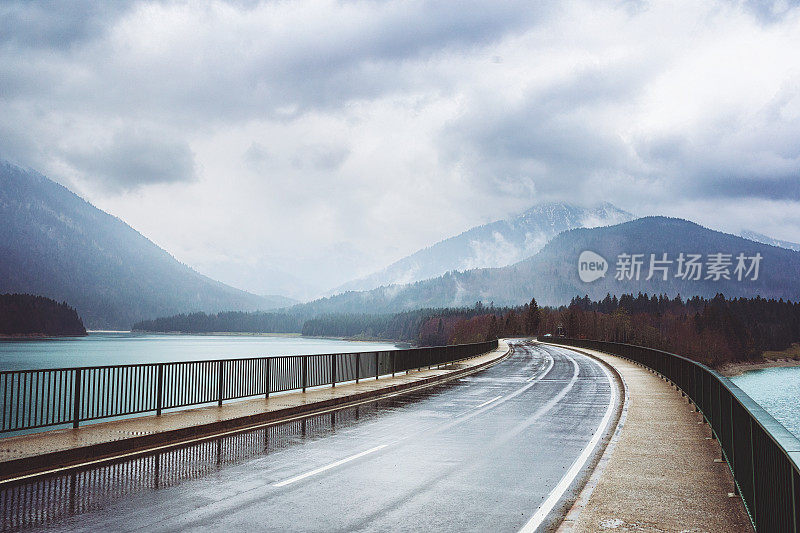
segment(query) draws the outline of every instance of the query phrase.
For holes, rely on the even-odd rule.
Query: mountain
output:
[[[446,239],[402,259],[373,274],[347,283],[333,290],[331,294],[355,290],[369,290],[383,285],[404,284],[440,276],[448,271],[492,267],[501,267],[515,263],[533,255],[560,232],[576,228],[604,226],[632,220],[634,216],[606,202],[595,209],[556,203],[549,203],[536,206],[521,214],[510,218],[475,227],[456,236]]]
[[[471,306],[477,301],[499,305],[519,305],[535,297],[540,304],[556,306],[567,304],[573,296],[588,295],[594,300],[602,299],[607,293],[616,294],[644,292],[674,295],[714,297],[719,292],[728,297],[761,297],[800,300],[800,253],[767,245],[705,228],[689,221],[662,217],[647,217],[608,227],[574,229],[559,234],[538,253],[530,258],[506,267],[450,272],[440,277],[407,285],[396,285],[363,292],[350,292],[293,307],[293,311],[314,314],[334,312],[390,312],[424,307]],[[578,271],[579,256],[588,250],[601,257],[590,262],[607,265],[605,275],[590,282],[581,281]],[[643,254],[640,279],[615,279],[620,254]],[[701,254],[701,280],[679,278],[677,259],[682,254]],[[709,259],[713,264],[714,254],[731,254],[720,258],[732,262],[727,268],[730,279],[707,279]],[[761,256],[757,280],[754,271],[739,281],[735,273],[739,253],[745,258]],[[652,279],[647,280],[651,253],[659,261],[665,252],[672,263],[661,265],[667,268],[667,279],[663,280],[663,271],[656,270]],[[753,261],[745,260],[745,266],[750,267]]]
[[[747,230],[742,230],[740,234],[743,238],[757,242],[796,251],[800,251],[800,244],[792,242],[775,239],[753,231]]]
[[[96,208],[62,186],[37,173],[25,170],[5,162],[0,162],[0,292],[36,294],[66,302],[75,308],[89,329],[126,329],[139,320],[190,311],[257,310],[284,306],[295,302],[282,297],[261,297],[228,286],[201,275],[180,262],[120,220]]]

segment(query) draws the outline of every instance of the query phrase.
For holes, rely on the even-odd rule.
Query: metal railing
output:
[[[581,339],[548,338],[547,342],[602,351],[623,357],[650,368],[670,381],[686,394],[711,427],[713,437],[719,441],[723,456],[733,475],[737,492],[741,495],[755,529],[759,531],[800,533],[800,441],[729,379],[706,366],[681,356],[658,350],[628,344]]]
[[[32,528],[43,529],[68,517],[103,507],[135,494],[151,490],[175,486],[187,480],[200,478],[223,468],[282,450],[300,438],[323,436],[338,428],[345,428],[388,407],[395,408],[399,403],[413,400],[396,398],[351,407],[332,412],[289,421],[281,424],[265,426],[246,432],[227,434],[212,440],[204,440],[177,447],[156,450],[143,456],[136,456],[86,469],[79,469],[44,477],[0,485],[0,531],[15,531]]]
[[[77,428],[80,422],[152,412],[159,414],[164,410],[231,400],[293,390],[305,392],[307,388],[369,378],[449,363],[493,350],[499,345],[496,340],[481,343],[371,352],[281,356],[166,363],[139,364],[10,371],[0,372],[0,433],[69,424]]]

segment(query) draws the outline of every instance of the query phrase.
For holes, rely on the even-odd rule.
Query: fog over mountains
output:
[[[347,287],[374,287],[363,291],[350,290],[297,306],[290,298],[257,296],[210,279],[178,261],[122,221],[98,209],[42,175],[0,161],[0,292],[31,293],[70,303],[91,329],[127,329],[136,321],[192,311],[246,311],[282,308],[307,317],[323,313],[395,312],[426,307],[471,306],[477,301],[499,305],[518,305],[535,297],[542,305],[564,305],[574,296],[587,294],[596,300],[610,294],[641,292],[707,296],[716,295],[800,299],[800,254],[787,243],[752,233],[752,240],[707,229],[689,221],[662,217],[638,218],[607,203],[593,209],[560,204],[543,204],[514,217],[480,226],[426,248],[368,277],[349,283]],[[706,263],[713,254],[727,254],[727,277],[688,279],[675,276],[679,254],[696,254]],[[578,256],[588,249],[605,260],[605,275],[588,283],[578,278]],[[618,278],[615,273],[621,254],[638,254],[642,273],[635,279]],[[736,280],[736,255],[760,256],[757,279]],[[651,254],[660,259],[667,253],[670,275],[646,278]]]
[[[402,259],[373,274],[347,283],[331,291],[330,294],[352,291],[368,290],[386,285],[411,283],[439,276],[453,270],[463,271],[478,268],[503,267],[520,261],[533,255],[543,248],[553,237],[566,230],[611,225],[631,220],[635,217],[609,203],[590,208],[557,203],[548,203],[533,207],[519,215],[472,228],[456,236],[446,239]]]
[[[750,230],[742,230],[740,234],[743,238],[766,244],[796,251],[800,251],[800,244],[773,238]]]
[[[642,292],[674,295],[714,297],[718,292],[730,297],[754,297],[800,299],[800,252],[764,244],[705,228],[689,221],[663,217],[646,217],[613,226],[575,229],[561,233],[532,257],[505,267],[477,269],[461,272],[449,272],[441,277],[405,285],[396,285],[363,292],[350,292],[295,307],[296,311],[312,314],[330,312],[387,312],[425,307],[470,306],[477,301],[499,305],[520,305],[534,296],[540,304],[556,306],[568,303],[573,296],[587,295],[596,300],[607,295]],[[594,252],[607,261],[605,275],[589,283],[580,280],[578,273],[578,257],[586,250]],[[616,270],[621,254],[636,255],[641,265],[637,277],[617,279]],[[680,277],[679,255],[700,255],[699,279]],[[753,266],[751,259],[760,254],[757,279],[752,271],[740,281],[735,270],[739,253],[747,259],[745,267]],[[648,280],[651,254],[660,261],[666,253],[669,263],[660,265],[668,271],[658,270]],[[709,269],[717,254],[722,254],[724,276],[717,276]]]
[[[119,219],[99,210],[64,187],[37,173],[0,161],[0,293],[30,293],[67,302],[76,309],[89,329],[127,329],[138,320],[189,311],[253,310],[274,308],[294,303],[288,298],[257,296],[215,281],[198,273],[177,260]]]

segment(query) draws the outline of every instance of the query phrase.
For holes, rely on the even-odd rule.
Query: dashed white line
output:
[[[477,409],[478,409],[496,401],[502,398],[503,396],[501,395],[482,403],[479,405],[474,408]]]
[[[290,484],[326,471],[380,450],[388,446],[388,444],[383,444],[337,461],[316,469],[273,484],[272,487],[282,487]]]

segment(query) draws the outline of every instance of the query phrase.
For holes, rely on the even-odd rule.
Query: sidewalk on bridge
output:
[[[714,461],[722,456],[718,443],[710,439],[711,433],[701,416],[680,392],[652,372],[627,360],[592,350],[580,349],[612,365],[625,381],[629,397],[626,418],[614,448],[594,487],[591,480],[559,530],[577,532],[614,531],[687,531],[731,532],[753,530],[740,497],[729,497],[734,490],[733,478],[726,464]]]
[[[308,389],[305,393],[297,392],[274,394],[267,398],[232,401],[225,404],[166,412],[159,416],[149,415],[85,425],[76,429],[60,429],[0,439],[0,481],[6,480],[91,461],[98,461],[133,453],[144,453],[155,448],[212,436],[266,423],[274,423],[359,402],[364,402],[449,380],[471,373],[500,361],[510,352],[507,342],[500,340],[498,348],[491,352],[439,368],[428,369],[379,378],[364,378],[358,383],[351,382]]]

